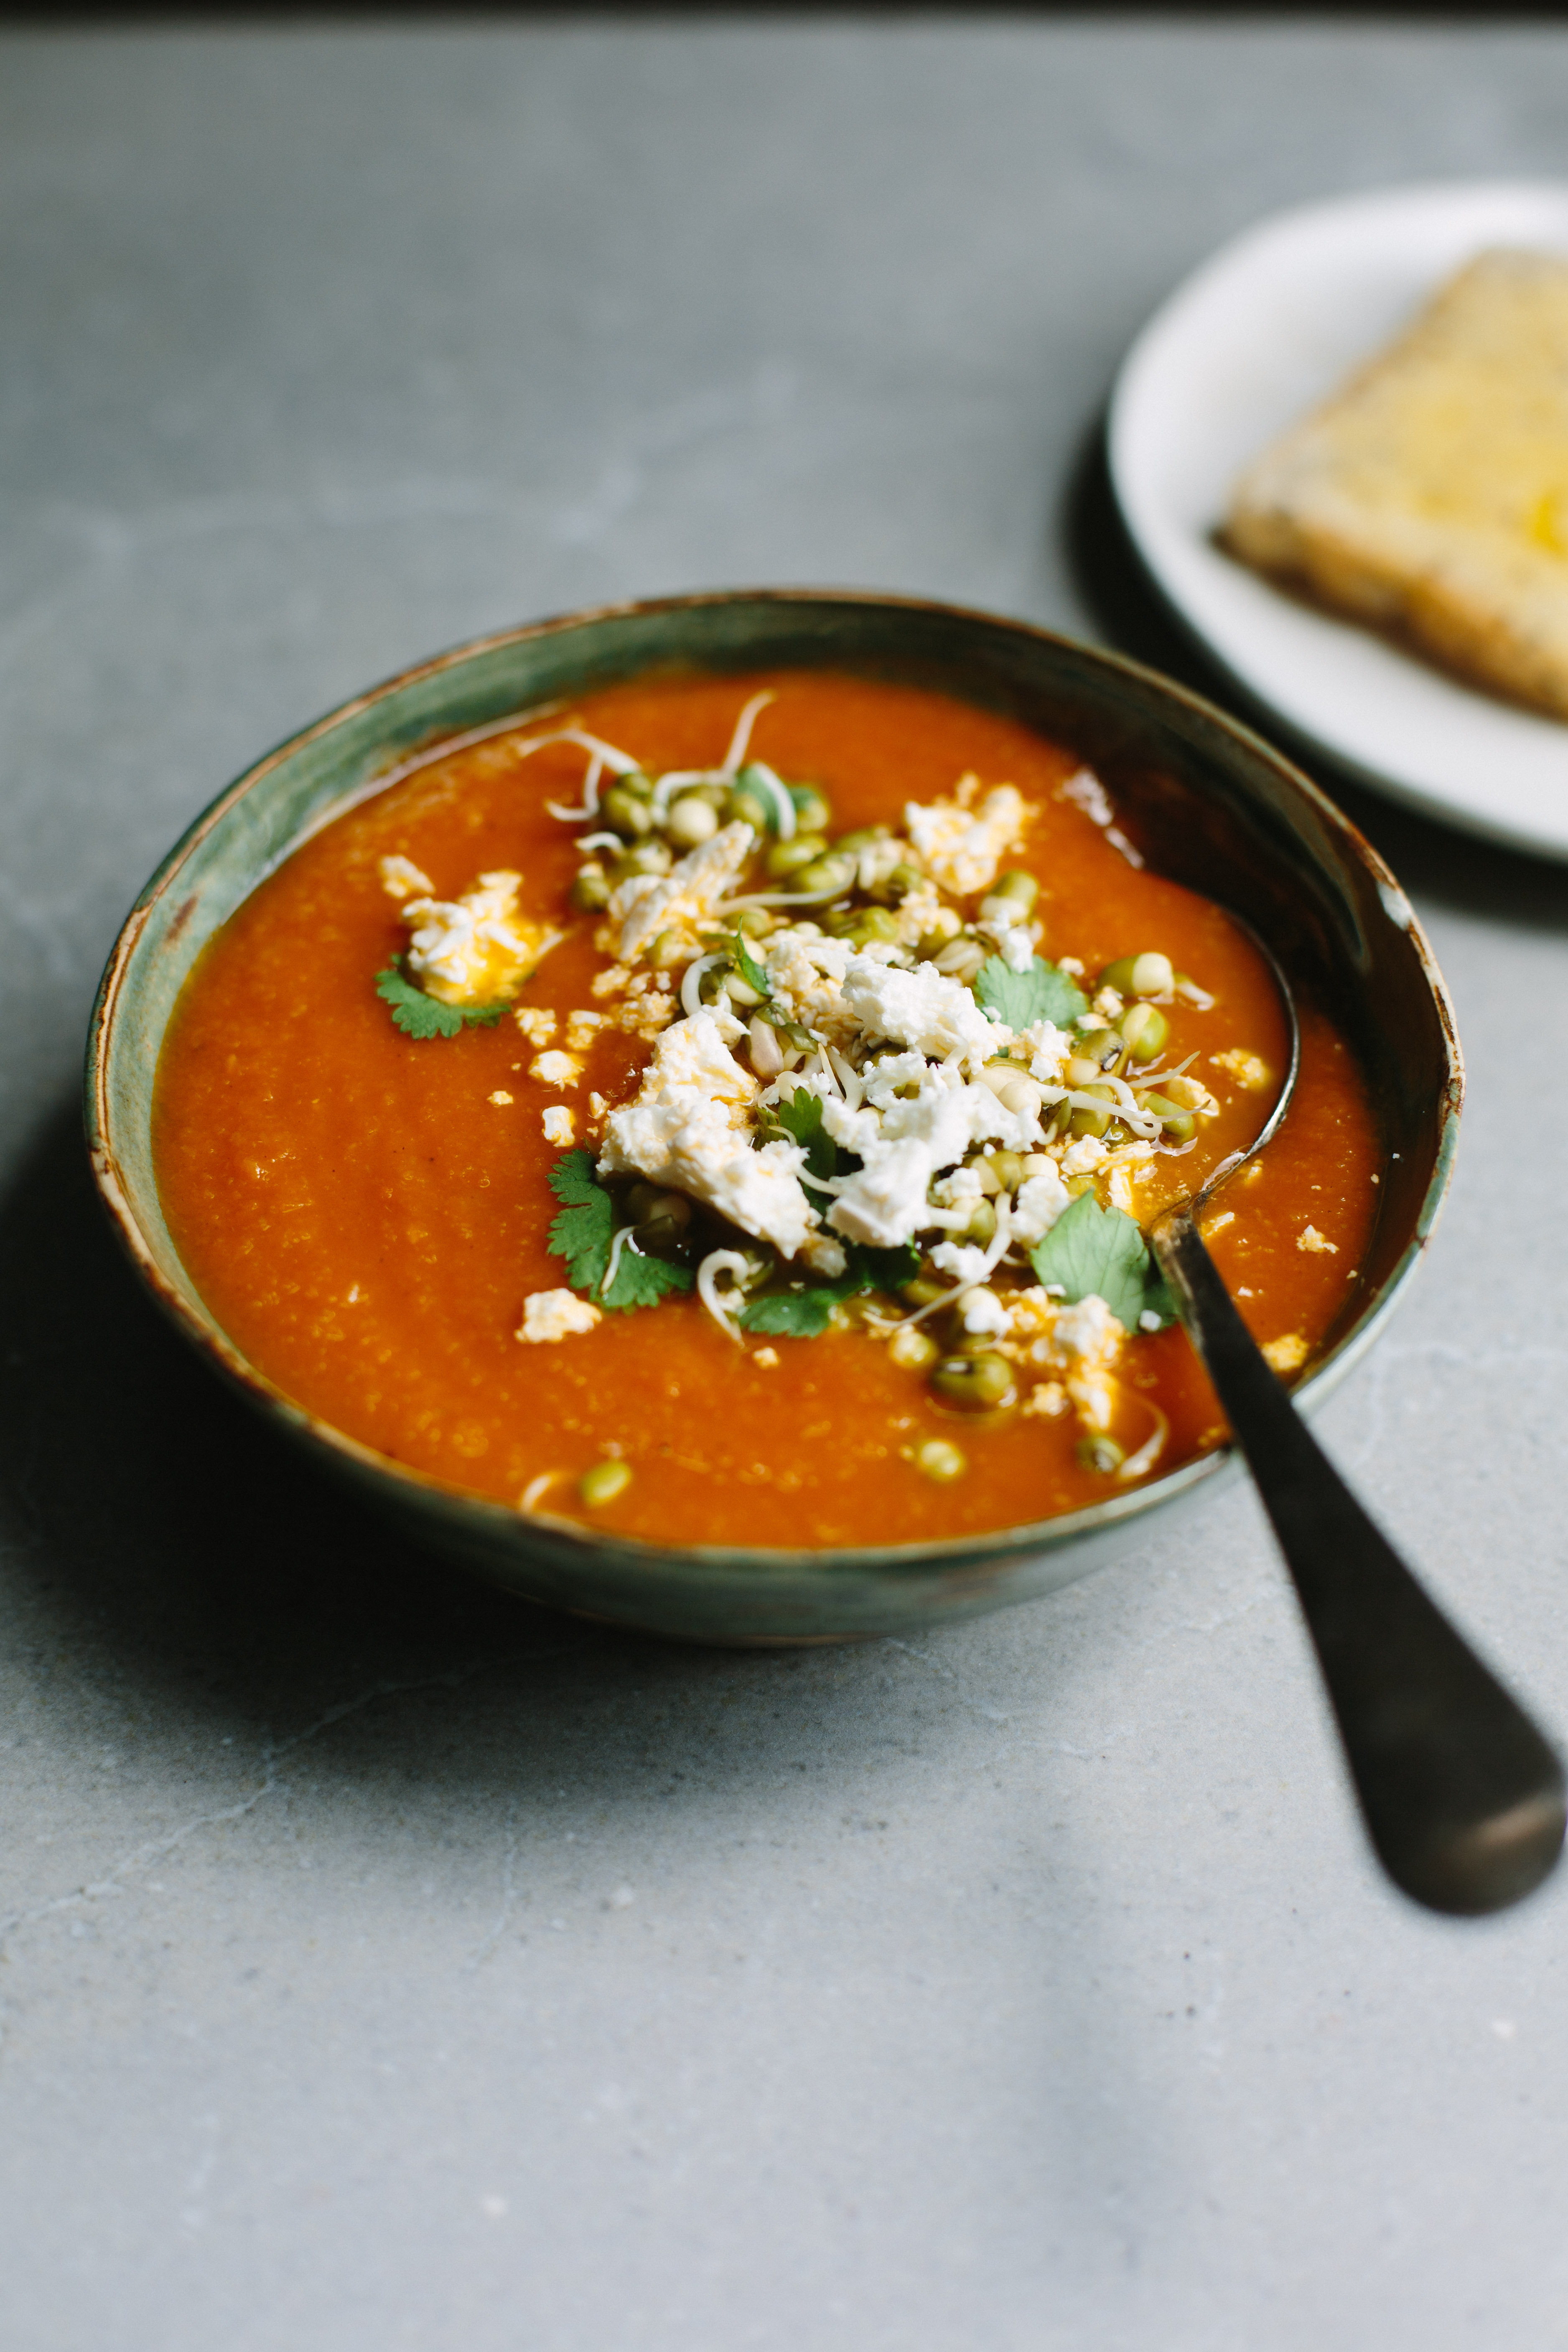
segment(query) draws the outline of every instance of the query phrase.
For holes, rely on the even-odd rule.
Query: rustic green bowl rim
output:
[[[744,636],[748,619],[822,629],[822,658],[797,667],[867,668],[833,645],[834,622],[1007,637],[1015,651],[1118,688],[1133,719],[1183,728],[1266,772],[1275,791],[1300,800],[1350,867],[1359,867],[1417,958],[1440,1031],[1443,1074],[1432,1108],[1436,1129],[1428,1181],[1399,1258],[1363,1309],[1295,1390],[1306,1409],[1319,1406],[1373,1341],[1406,1288],[1435,1226],[1450,1180],[1464,1074],[1448,995],[1425,937],[1392,873],[1347,817],[1306,775],[1242,722],[1144,665],[1017,620],[928,600],[866,592],[791,588],[725,591],[610,604],[484,635],[396,674],[280,743],[216,797],[166,855],[129,913],[104,971],[89,1028],[85,1119],[94,1176],[115,1230],[154,1298],[199,1352],[274,1423],[348,1474],[383,1505],[491,1569],[515,1557],[521,1584],[531,1585],[530,1564],[552,1563],[545,1597],[561,1600],[580,1570],[584,1608],[594,1608],[597,1568],[630,1571],[649,1600],[644,1622],[658,1622],[660,1581],[696,1579],[718,1601],[732,1573],[749,1580],[762,1604],[770,1580],[820,1580],[824,1596],[844,1578],[859,1592],[913,1573],[959,1576],[980,1572],[963,1608],[992,1606],[1068,1580],[1048,1557],[1079,1551],[1085,1570],[1133,1540],[1142,1521],[1235,1474],[1232,1448],[1222,1447],[1154,1481],[1068,1515],[980,1535],[919,1543],[846,1547],[665,1547],[542,1513],[524,1514],[381,1455],[291,1400],[243,1356],[200,1299],[170,1271],[173,1247],[129,1168],[125,1078],[134,1062],[144,1093],[163,1036],[139,1036],[125,1009],[150,957],[176,953],[195,895],[170,911],[171,896],[225,827],[237,828],[247,896],[311,824],[278,842],[249,819],[264,808],[266,788],[311,755],[382,719],[380,771],[389,770],[419,744],[460,730],[450,719],[426,723],[440,690],[498,657],[612,630],[634,656],[642,634],[652,659],[612,665],[594,685],[678,662],[690,670],[789,666]],[[330,814],[372,788],[375,767],[363,767],[356,782],[322,804]],[[847,1631],[829,1603],[824,1633]],[[525,693],[520,708],[551,698]]]

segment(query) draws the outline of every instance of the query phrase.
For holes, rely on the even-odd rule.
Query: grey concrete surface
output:
[[[186,818],[264,745],[402,662],[490,625],[607,596],[745,581],[851,583],[938,593],[1162,649],[1121,566],[1086,448],[1119,352],[1162,290],[1225,233],[1283,201],[1425,174],[1557,172],[1568,152],[1568,37],[1559,30],[969,21],[23,36],[0,38],[0,1041],[5,1092],[0,1444],[0,2335],[12,2352],[1552,2352],[1568,2346],[1568,1887],[1479,1927],[1417,1916],[1380,1885],[1358,1840],[1291,1605],[1247,1495],[1054,1601],[933,1641],[779,1657],[689,1654],[517,1609],[389,1540],[255,1429],[165,1334],[111,1255],[81,1176],[73,1091],[89,991],[124,906]],[[1358,801],[1427,919],[1456,992],[1474,1082],[1454,1200],[1421,1287],[1323,1424],[1339,1455],[1457,1611],[1561,1727],[1568,1725],[1562,1423],[1568,1405],[1564,878]]]

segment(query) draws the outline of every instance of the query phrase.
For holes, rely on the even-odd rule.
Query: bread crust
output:
[[[1500,248],[1480,255],[1444,286],[1400,337],[1326,402],[1262,452],[1238,480],[1220,539],[1244,562],[1331,609],[1384,632],[1478,685],[1558,719],[1568,719],[1568,257]]]

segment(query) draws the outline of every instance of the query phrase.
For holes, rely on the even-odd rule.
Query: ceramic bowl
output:
[[[166,857],[129,916],[105,971],[90,1027],[86,1119],[97,1181],[116,1227],[153,1294],[200,1352],[278,1427],[353,1483],[406,1532],[537,1601],[668,1634],[720,1642],[807,1641],[908,1632],[1048,1592],[1149,1537],[1156,1523],[1218,1491],[1237,1466],[1225,1449],[1096,1506],[1029,1526],[943,1542],[819,1550],[661,1547],[522,1514],[392,1463],[312,1416],[248,1363],[210,1314],[179,1259],[161,1212],[149,1136],[153,1077],[163,1034],[182,985],[206,940],[295,842],[419,747],[547,699],[572,699],[642,674],[827,667],[931,687],[1017,719],[1079,751],[1103,777],[1148,861],[1244,916],[1340,1023],[1367,1066],[1392,1154],[1363,1286],[1297,1393],[1309,1410],[1327,1396],[1386,1322],[1429,1238],[1449,1177],[1463,1079],[1444,985],[1402,890],[1354,827],[1310,782],[1260,739],[1206,702],[1136,664],[1013,621],[922,602],[846,593],[731,592],[609,608],[511,630],[447,653],[354,699],[269,754],[216,800]]]

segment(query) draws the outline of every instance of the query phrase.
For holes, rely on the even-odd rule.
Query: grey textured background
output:
[[[720,2351],[1557,2352],[1568,2345],[1568,1889],[1488,1927],[1438,1925],[1384,1892],[1359,1844],[1290,1604],[1247,1496],[1053,1601],[932,1642],[762,1658],[659,1648],[513,1607],[388,1541],[252,1427],[163,1334],[110,1253],[81,1177],[73,1088],[89,990],[126,903],[183,823],[263,746],[404,661],[491,625],[603,597],[745,581],[860,583],[958,597],[1163,649],[1121,564],[1088,449],[1115,361],[1152,302],[1223,235],[1281,202],[1417,175],[1558,172],[1568,151],[1568,37],[1558,31],[970,22],[58,36],[0,38],[0,893],[6,1189],[0,1208],[1,1768],[0,2329],[15,2351]],[[1323,1424],[1370,1499],[1552,1720],[1568,1726],[1563,1575],[1564,877],[1357,803],[1421,905],[1456,992],[1474,1082],[1454,1202],[1417,1295]]]

